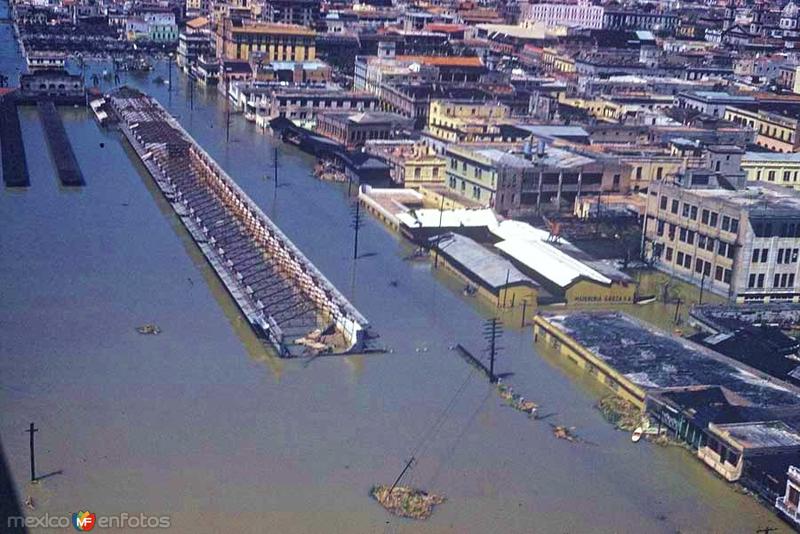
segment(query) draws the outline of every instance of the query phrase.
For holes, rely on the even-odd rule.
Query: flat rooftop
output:
[[[566,334],[639,387],[647,389],[673,388],[706,385],[714,385],[724,387],[752,405],[762,407],[785,406],[800,407],[800,390],[777,380],[770,380],[757,371],[684,339],[673,336],[643,323],[623,313],[603,311],[579,311],[561,314],[545,315],[544,319],[555,328]]]
[[[734,204],[751,212],[752,216],[766,217],[787,216],[800,216],[800,194],[792,189],[764,184],[749,185],[744,189],[737,190],[692,188],[688,190],[694,195],[711,199],[718,199]]]
[[[719,434],[739,444],[745,449],[779,448],[786,447],[800,447],[800,433],[781,421],[769,421],[765,422],[758,422],[719,424],[713,425]]]

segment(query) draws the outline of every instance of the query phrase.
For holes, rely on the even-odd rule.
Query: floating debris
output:
[[[307,347],[308,351],[314,355],[330,352],[333,347],[323,341],[323,331],[320,329],[315,329],[303,337],[296,339],[294,343]]]
[[[161,329],[157,325],[153,324],[146,324],[136,328],[138,333],[144,335],[157,335],[161,333]]]
[[[466,296],[475,296],[477,293],[477,287],[471,284],[467,284],[464,288],[462,293]]]
[[[26,499],[25,502],[26,507],[32,510],[34,510],[36,507],[35,503],[32,496],[29,495]]]
[[[509,406],[530,416],[535,417],[539,406],[535,403],[526,399],[520,395],[515,393],[512,387],[501,383],[498,381],[497,386],[497,390],[501,398],[507,402]]]
[[[377,500],[386,510],[395,515],[409,518],[423,520],[429,518],[433,511],[434,506],[441,504],[446,500],[443,496],[428,493],[424,491],[403,486],[396,486],[390,491],[390,486],[381,485],[372,487],[371,496]]]
[[[568,427],[557,425],[551,425],[553,429],[553,435],[559,439],[563,439],[572,442],[577,442],[578,440],[577,436],[573,433],[574,427]]]

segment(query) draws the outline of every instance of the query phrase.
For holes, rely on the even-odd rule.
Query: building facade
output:
[[[227,59],[236,59],[249,60],[252,52],[262,52],[266,60],[273,61],[299,61],[314,60],[316,56],[315,32],[308,28],[296,25],[265,23],[246,23],[227,19],[218,27],[216,51]]]

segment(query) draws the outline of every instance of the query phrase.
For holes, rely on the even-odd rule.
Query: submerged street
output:
[[[368,318],[387,354],[279,360],[257,339],[122,137],[97,125],[87,109],[59,108],[87,185],[77,191],[59,186],[35,107],[19,108],[31,181],[30,189],[0,192],[0,438],[20,501],[32,495],[37,513],[70,514],[77,512],[169,514],[177,532],[568,532],[751,532],[779,521],[756,502],[715,477],[680,448],[664,448],[648,443],[632,444],[628,434],[615,431],[593,406],[605,392],[596,384],[535,353],[530,330],[507,325],[498,366],[516,390],[541,405],[549,420],[536,422],[504,406],[494,390],[450,348],[459,342],[477,354],[483,349],[482,324],[489,315],[461,293],[459,283],[431,270],[431,263],[406,261],[412,247],[368,216],[360,235],[361,259],[352,261],[351,201],[345,185],[320,182],[312,176],[313,158],[266,135],[238,114],[231,117],[230,142],[226,142],[224,99],[213,89],[195,88],[193,110],[185,76],[173,68],[173,92],[153,78],[168,78],[166,63],[150,73],[124,76],[122,82],[154,95],[322,272]],[[367,495],[373,484],[391,484],[419,442],[465,381],[465,390],[436,435],[426,442],[408,481],[448,498],[429,521],[414,522],[390,516]],[[37,423],[37,469],[48,476],[34,487],[28,483],[28,423]],[[549,422],[571,426],[590,443],[575,444],[553,438]],[[134,327],[154,322],[163,330],[159,336],[139,336]],[[271,179],[273,148],[278,145],[279,187]]]

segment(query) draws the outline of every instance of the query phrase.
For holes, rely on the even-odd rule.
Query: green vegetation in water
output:
[[[383,485],[375,486],[371,489],[371,496],[377,500],[386,510],[395,515],[409,518],[423,520],[429,518],[432,513],[435,506],[444,502],[445,498],[442,496],[431,494],[421,490],[403,486],[396,486],[392,489],[388,486]]]
[[[614,395],[610,395],[600,400],[597,407],[606,420],[615,425],[618,430],[628,431],[632,431],[641,425],[643,414],[641,410],[631,403],[620,397]]]

